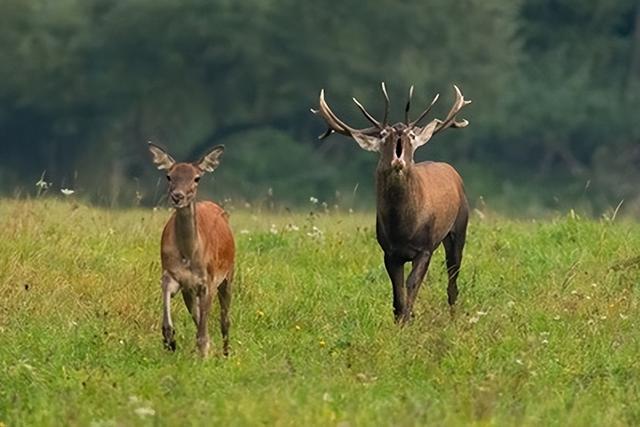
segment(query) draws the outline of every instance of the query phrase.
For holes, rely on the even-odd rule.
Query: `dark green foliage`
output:
[[[381,112],[380,80],[389,83],[393,120],[400,120],[408,86],[415,83],[414,116],[439,91],[443,96],[434,114],[443,115],[451,99],[451,83],[459,84],[467,97],[475,101],[465,114],[473,125],[466,130],[446,132],[419,155],[468,166],[471,193],[482,190],[489,202],[500,197],[520,212],[525,211],[504,189],[525,175],[523,191],[545,204],[561,195],[572,203],[584,196],[585,183],[589,182],[587,198],[596,212],[626,197],[627,205],[640,204],[636,183],[639,178],[638,126],[633,126],[640,99],[640,6],[636,0],[578,0],[396,1],[387,0],[298,2],[291,0],[257,1],[82,0],[46,1],[4,0],[0,5],[0,190],[8,193],[21,186],[30,193],[43,170],[56,187],[73,187],[95,201],[130,204],[134,199],[149,204],[157,200],[153,167],[149,165],[144,143],[150,139],[164,145],[181,158],[195,157],[214,144],[232,140],[219,181],[224,184],[223,196],[254,200],[273,187],[276,199],[298,203],[313,194],[329,200],[336,190],[346,193],[359,186],[355,201],[371,198],[371,178],[375,155],[357,152],[353,143],[339,136],[321,146],[314,138],[323,131],[323,123],[309,112],[322,88],[339,114],[357,127],[366,124],[349,99],[355,95],[376,115]],[[568,190],[553,194],[540,187],[551,182]],[[474,187],[473,182],[495,182],[499,185]]]

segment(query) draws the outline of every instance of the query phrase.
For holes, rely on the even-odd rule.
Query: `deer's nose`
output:
[[[171,195],[172,200],[177,203],[182,201],[183,199],[184,201],[185,196],[184,192],[180,191],[172,191],[170,195]]]

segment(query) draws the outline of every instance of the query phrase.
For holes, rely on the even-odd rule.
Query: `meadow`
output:
[[[374,234],[374,213],[325,212],[313,204],[313,213],[259,212],[241,208],[230,213],[238,248],[237,271],[232,307],[231,356],[222,358],[216,304],[210,320],[214,355],[202,361],[195,350],[195,328],[179,296],[172,301],[178,351],[170,353],[162,347],[159,247],[160,233],[169,209],[104,210],[70,200],[41,199],[28,201],[0,200],[0,426],[46,425],[97,426],[144,425],[277,425],[281,426],[440,425],[640,425],[640,334],[638,329],[640,289],[640,223],[613,218],[585,219],[571,212],[542,220],[512,220],[485,213],[472,215],[459,285],[460,296],[454,311],[447,306],[444,254],[440,247],[419,295],[413,321],[402,328],[393,323],[390,286]]]

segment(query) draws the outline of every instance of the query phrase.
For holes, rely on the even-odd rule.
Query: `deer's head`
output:
[[[453,106],[444,120],[434,119],[423,127],[419,124],[429,112],[440,95],[436,95],[430,105],[413,121],[409,121],[409,113],[413,91],[413,86],[409,89],[409,94],[405,109],[405,121],[390,125],[388,121],[389,109],[389,99],[384,82],[381,86],[385,102],[385,113],[382,121],[376,120],[357,99],[353,98],[354,102],[366,118],[373,126],[361,129],[354,128],[341,121],[328,105],[324,96],[324,89],[320,91],[319,108],[310,110],[315,114],[320,115],[328,125],[327,131],[318,138],[323,139],[335,132],[352,138],[358,143],[360,147],[368,151],[375,151],[380,153],[380,164],[384,167],[389,167],[397,171],[402,171],[409,165],[413,164],[415,150],[429,141],[433,135],[447,128],[463,128],[469,124],[466,120],[457,121],[456,115],[463,107],[472,101],[465,100],[458,87],[454,85],[456,98]]]
[[[198,161],[193,163],[181,162],[177,162],[163,149],[149,141],[148,146],[153,158],[152,160],[159,170],[165,171],[168,182],[168,194],[170,202],[174,208],[182,208],[188,206],[194,201],[197,191],[198,184],[201,177],[205,172],[213,172],[219,164],[221,156],[224,150],[224,145],[218,145],[212,149]]]

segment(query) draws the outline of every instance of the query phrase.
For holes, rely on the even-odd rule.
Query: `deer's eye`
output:
[[[194,180],[197,184],[200,180],[200,176],[196,176],[194,179]]]
[[[415,139],[415,133],[412,131],[409,132],[409,137],[413,139],[414,137]]]
[[[166,175],[167,180],[170,181],[171,181],[171,177],[168,175]]]

